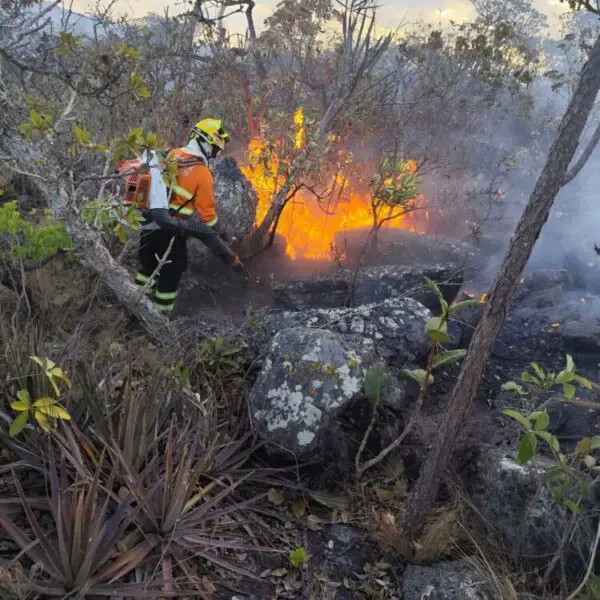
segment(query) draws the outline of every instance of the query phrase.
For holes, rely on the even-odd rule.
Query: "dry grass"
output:
[[[399,557],[404,561],[414,564],[427,564],[453,556],[456,552],[457,547],[461,546],[465,539],[464,531],[460,523],[460,510],[456,503],[437,509],[425,524],[421,536],[415,541],[409,541],[405,536],[402,530],[395,523],[390,523],[388,527],[379,527],[374,537],[384,549]]]

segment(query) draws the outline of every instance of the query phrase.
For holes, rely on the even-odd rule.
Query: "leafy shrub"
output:
[[[42,224],[35,225],[24,218],[17,206],[17,202],[13,200],[0,205],[0,235],[5,234],[10,240],[9,258],[40,261],[55,255],[59,250],[72,248],[72,242],[62,223],[53,222],[48,212],[44,212]]]

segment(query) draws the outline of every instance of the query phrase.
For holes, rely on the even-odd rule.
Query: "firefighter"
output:
[[[167,155],[166,163],[176,161],[177,173],[174,181],[169,185],[164,182],[160,162],[156,155],[143,157],[148,161],[151,173],[148,209],[144,214],[139,249],[139,270],[134,281],[140,286],[145,286],[153,279],[152,299],[157,309],[164,313],[170,313],[173,309],[180,281],[188,265],[187,236],[198,238],[237,272],[246,272],[238,256],[229,247],[218,219],[210,164],[224,148],[230,136],[223,130],[221,121],[216,119],[204,119],[196,124],[185,147],[173,149]],[[154,272],[160,267],[159,273]]]

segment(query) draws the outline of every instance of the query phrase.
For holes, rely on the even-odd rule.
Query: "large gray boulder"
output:
[[[230,238],[241,239],[252,231],[255,219],[257,202],[257,195],[252,186],[240,170],[234,158],[226,157],[217,161],[213,169],[215,195],[219,220],[221,225]],[[212,253],[200,240],[190,239],[188,246],[191,263],[201,263]]]
[[[455,298],[463,283],[462,270],[453,263],[423,265],[394,265],[360,268],[355,280],[353,271],[343,271],[330,275],[306,279],[294,279],[281,283],[274,287],[274,296],[277,307],[294,310],[303,310],[313,308],[330,308],[370,304],[393,298],[413,297],[434,312],[439,309],[439,303],[435,295],[426,282],[426,277],[436,282],[446,300],[450,302]]]
[[[402,584],[403,600],[491,600],[492,596],[486,591],[485,582],[475,570],[463,561],[452,561],[450,562],[442,562],[428,566],[408,565],[404,571]]]
[[[262,323],[262,333],[267,337],[285,328],[296,327],[323,328],[336,333],[357,335],[371,340],[379,356],[394,362],[398,366],[415,363],[424,358],[429,350],[429,343],[425,333],[425,323],[431,316],[431,312],[421,304],[412,298],[396,298],[352,308],[319,309],[275,312],[265,316]]]
[[[368,258],[370,264],[381,265],[412,265],[453,264],[469,273],[487,263],[487,257],[483,256],[480,248],[475,248],[472,244],[435,234],[420,234],[398,229],[388,229],[379,231],[377,248]],[[359,258],[364,249],[365,230],[353,232],[340,232],[337,237],[336,244],[345,251],[348,257],[355,260]]]
[[[553,466],[552,462],[539,458],[536,465],[519,465],[510,454],[496,449],[482,455],[478,461],[475,475],[469,476],[468,489],[474,506],[492,532],[504,542],[514,561],[540,567],[546,566],[560,547],[565,525],[570,522],[568,510],[556,504],[547,485],[547,475]],[[562,552],[571,574],[576,576],[585,565],[596,528],[590,519],[582,519]]]
[[[272,340],[270,351],[249,397],[251,413],[256,426],[265,437],[272,451],[279,447],[283,454],[305,456],[314,454],[331,433],[337,418],[356,402],[369,402],[362,394],[364,378],[368,368],[378,360],[372,340],[361,336],[339,335],[327,330],[298,327],[280,331]]]

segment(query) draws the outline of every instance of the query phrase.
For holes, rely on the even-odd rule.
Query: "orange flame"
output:
[[[308,191],[300,190],[282,211],[276,232],[286,240],[286,254],[290,259],[329,260],[336,254],[340,256],[339,248],[336,251],[336,237],[346,232],[368,229],[372,226],[373,218],[369,193],[358,189],[358,182],[350,180],[338,172],[331,177],[331,185],[344,192],[343,197],[328,203],[321,201]],[[252,184],[257,193],[258,201],[256,216],[256,225],[260,224],[268,212],[272,200],[283,181],[283,177],[279,174],[280,164],[279,158],[274,154],[267,162],[262,158],[267,143],[259,138],[250,142],[247,155],[248,159],[247,164],[241,170]],[[407,213],[384,223],[381,229],[399,229],[417,232],[413,213]],[[294,117],[294,144],[297,149],[305,144],[302,109],[298,109]],[[349,154],[345,154],[342,161],[352,173],[356,172]],[[407,161],[407,168],[414,173],[417,167],[416,161]],[[429,212],[425,211],[425,220],[429,221]]]

